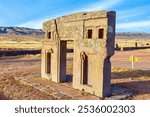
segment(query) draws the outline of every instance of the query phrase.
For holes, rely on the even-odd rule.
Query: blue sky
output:
[[[116,23],[117,23],[116,28],[117,32],[149,32],[150,34],[150,0],[0,0],[0,26],[19,26],[33,28],[42,28],[42,22],[46,20],[76,12],[88,11],[101,10],[112,10],[116,11],[117,15],[117,18]]]

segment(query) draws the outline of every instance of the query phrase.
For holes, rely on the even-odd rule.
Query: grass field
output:
[[[42,42],[43,37],[34,36],[30,36],[14,35],[0,35],[0,48],[3,49],[41,49],[42,45],[41,40]]]
[[[9,49],[7,50],[12,49],[41,49],[42,45],[42,43],[41,42],[33,41],[24,41],[20,42],[14,41],[1,41],[0,44],[0,48],[3,49]]]
[[[42,36],[32,36],[34,35],[30,36],[26,35],[27,36],[23,35],[0,35],[0,48],[5,49],[41,49],[42,45],[42,44],[41,40],[45,38]],[[150,46],[150,39],[139,38],[135,39],[137,38],[127,38],[123,37],[125,38],[120,39],[122,38],[116,38],[116,42],[114,43],[118,44],[119,47],[135,47],[135,43],[137,43],[137,46]],[[73,48],[73,42],[68,42],[68,43],[67,47],[69,48]]]

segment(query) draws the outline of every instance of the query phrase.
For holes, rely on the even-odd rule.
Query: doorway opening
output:
[[[73,51],[74,45],[74,41],[61,41],[60,55],[61,59],[60,57],[61,61],[60,59],[61,65],[61,72],[60,76],[61,74],[61,79],[65,82],[72,82],[73,74],[73,54],[74,56]]]

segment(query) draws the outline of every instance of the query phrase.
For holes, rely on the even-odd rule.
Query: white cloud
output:
[[[26,27],[30,28],[41,29],[42,28],[42,24],[45,20],[46,19],[41,19],[39,20],[35,20],[23,23],[24,24],[17,25],[20,27]]]
[[[147,6],[142,6],[138,7],[128,10],[118,11],[117,14],[117,18],[120,20],[127,18],[129,18],[142,15],[146,13],[150,12],[150,8],[149,10],[150,6],[150,5],[145,5]]]
[[[124,23],[120,23],[117,25],[117,29],[126,29],[137,28],[150,27],[150,20],[147,20],[143,21],[132,22]]]
[[[150,5],[145,5],[147,6],[142,6],[127,10],[119,11],[117,13],[117,22],[118,22],[116,26],[117,26],[117,31],[121,31],[124,32],[128,31],[129,32],[136,31],[141,32],[145,31],[149,32],[150,30],[150,20],[147,20],[148,16],[145,20],[136,21],[132,21],[131,23],[130,19],[133,18],[135,19],[139,17],[141,18],[142,17],[146,17],[146,16],[150,11]]]
[[[100,10],[106,10],[113,7],[121,2],[119,1],[121,0],[101,0],[101,1],[91,4],[82,8],[81,8],[71,11],[65,13],[61,13],[61,14],[55,16],[55,17],[65,15],[63,14],[67,14],[75,12],[89,11]],[[25,27],[34,28],[39,29],[37,28],[42,28],[42,23],[50,18],[42,18],[44,19],[40,19],[26,22],[22,24],[21,24],[17,26]]]
[[[97,2],[90,5],[83,7],[85,8],[80,9],[80,11],[88,11],[101,10],[107,10],[115,6],[115,5],[119,5],[117,4],[121,3],[121,0],[104,0]]]

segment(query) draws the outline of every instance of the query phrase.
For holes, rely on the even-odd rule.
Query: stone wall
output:
[[[51,20],[47,21],[43,23],[43,28],[45,32],[45,39],[43,40],[42,57],[42,67],[41,71],[42,73],[42,77],[46,78],[58,83],[67,81],[66,80],[66,41],[74,41],[74,47],[73,70],[73,87],[77,89],[86,91],[101,97],[109,96],[110,94],[111,67],[110,58],[114,53],[115,33],[115,11],[97,11],[95,12],[90,12],[78,13],[66,16],[61,17]],[[51,65],[47,65],[49,58],[46,57],[49,52],[51,54],[50,58],[51,62],[50,61]],[[52,70],[48,73],[46,72],[47,66]]]

